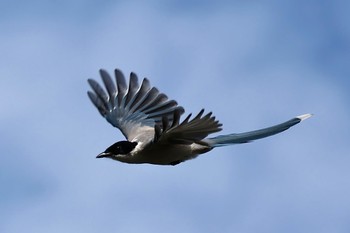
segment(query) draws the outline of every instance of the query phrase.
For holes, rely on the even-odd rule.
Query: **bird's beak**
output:
[[[99,154],[95,157],[98,158],[102,158],[110,156],[110,153],[103,152]]]

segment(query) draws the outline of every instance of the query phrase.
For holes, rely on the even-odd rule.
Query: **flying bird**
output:
[[[156,88],[152,87],[148,79],[144,78],[140,85],[135,73],[131,72],[128,85],[121,70],[115,69],[115,83],[105,70],[101,69],[100,74],[105,87],[105,91],[94,79],[87,79],[93,91],[88,91],[88,96],[103,117],[111,124],[120,130],[127,140],[119,141],[110,146],[103,152],[96,156],[99,158],[108,158],[122,162],[133,164],[137,164],[146,163],[160,165],[176,165],[187,160],[195,158],[199,155],[208,152],[217,147],[235,144],[246,143],[258,139],[264,138],[282,132],[308,118],[311,117],[311,114],[304,114],[291,119],[283,123],[262,129],[248,132],[231,134],[212,137],[207,136],[222,130],[222,124],[213,116],[211,112],[204,114],[204,108],[193,118],[191,113],[181,122],[180,117],[184,112],[184,108],[178,105],[176,101],[170,99]]]

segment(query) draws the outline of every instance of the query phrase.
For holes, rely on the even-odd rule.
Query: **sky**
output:
[[[147,1],[14,1],[0,1],[0,151],[0,232],[12,233],[19,232],[125,232],[181,232],[185,233],[230,232],[244,233],[259,232],[325,232],[344,233],[350,231],[350,150],[349,146],[350,98],[350,28],[349,1],[334,0],[316,1]],[[98,71],[101,67],[112,73],[115,68],[121,69],[127,77],[132,70],[141,78],[148,77],[153,85],[183,106],[187,113],[197,113],[202,108],[213,112],[223,125],[223,131],[215,135],[253,130],[280,123],[300,114],[313,113],[313,117],[278,135],[243,145],[218,148],[193,160],[174,166],[132,165],[105,159],[96,160],[96,155],[115,142],[123,139],[122,134],[103,119],[87,98],[88,78],[100,80]]]

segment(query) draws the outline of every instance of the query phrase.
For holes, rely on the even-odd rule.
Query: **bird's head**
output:
[[[118,157],[127,155],[129,153],[136,147],[137,143],[138,142],[120,141],[115,143],[109,147],[103,152],[96,156],[98,157],[95,158],[103,158],[105,157],[115,159]]]

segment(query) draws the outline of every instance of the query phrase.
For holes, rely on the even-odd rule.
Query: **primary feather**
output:
[[[128,140],[132,140],[144,129],[154,128],[156,124],[160,124],[163,117],[167,117],[171,122],[175,111],[182,114],[185,110],[173,100],[169,100],[165,94],[161,93],[155,88],[151,88],[148,78],[143,79],[142,84],[138,85],[138,79],[135,73],[131,73],[129,81],[129,85],[127,85],[124,76],[120,70],[115,69],[116,85],[113,81],[109,74],[104,70],[100,70],[100,74],[107,92],[107,94],[98,83],[92,79],[88,80],[93,92],[88,91],[88,95],[102,116],[111,124],[121,130],[121,131]]]

